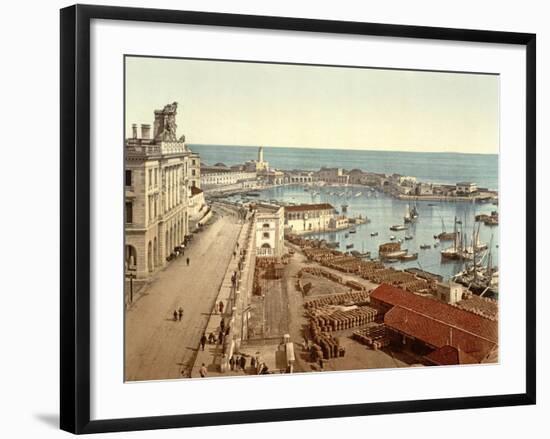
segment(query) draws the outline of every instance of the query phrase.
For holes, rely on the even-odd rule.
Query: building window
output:
[[[130,170],[125,170],[125,185],[128,186],[132,186],[132,171]]]
[[[269,228],[270,226],[270,224],[266,223],[264,223],[263,226],[263,228]]]
[[[193,159],[192,161],[192,165],[195,166],[196,166],[196,160]]]
[[[152,178],[152,171],[153,170],[149,169],[148,174],[149,174],[148,179],[148,183],[149,187],[151,187],[153,183]]]
[[[125,205],[125,217],[126,223],[133,223],[133,206],[132,202],[126,202]]]
[[[196,174],[196,173],[195,169],[192,169],[192,176],[195,176]]]
[[[263,238],[265,239],[269,239],[270,237],[270,236],[269,232],[264,232],[263,234]]]
[[[155,168],[154,173],[154,183],[156,187],[158,183],[158,168]]]

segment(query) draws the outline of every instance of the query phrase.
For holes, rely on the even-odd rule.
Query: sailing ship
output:
[[[443,218],[441,218],[442,226],[442,232],[437,235],[434,235],[434,239],[438,239],[441,241],[448,241],[455,240],[456,236],[456,232],[447,232],[445,226],[445,224]],[[456,224],[456,216],[455,218],[455,226]]]
[[[457,231],[457,224],[462,224],[462,222],[458,223],[455,217],[455,223],[454,230],[455,238],[453,241],[453,246],[445,249],[441,250],[441,255],[443,259],[458,260],[473,260],[476,254],[488,248],[487,244],[479,242],[479,225],[477,229],[474,227],[472,238],[472,245],[468,246],[465,234],[461,231]]]
[[[419,217],[417,209],[415,204],[411,209],[410,205],[407,205],[407,206],[404,218],[404,223],[409,223],[413,222]]]
[[[480,257],[480,253],[475,250],[472,264],[465,267],[465,269],[454,277],[455,281],[465,286],[473,292],[481,296],[492,297],[497,297],[498,295],[499,278],[498,267],[493,266],[491,250],[492,246],[492,236],[488,252]],[[487,256],[487,261],[486,265],[483,265],[483,259]]]

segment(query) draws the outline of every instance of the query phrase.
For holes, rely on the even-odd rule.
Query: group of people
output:
[[[248,362],[246,354],[235,354],[231,356],[229,361],[230,371],[241,371],[246,372],[248,363],[252,373],[253,374],[269,374],[269,368],[265,363],[260,361],[259,357],[250,356],[250,362]]]
[[[176,321],[181,321],[183,317],[184,311],[182,307],[180,306],[178,309],[173,311],[173,320]]]
[[[245,371],[246,369],[247,360],[245,356],[243,355],[232,355],[229,361],[230,368],[232,371],[235,370],[241,370]],[[255,361],[254,357],[252,357],[251,362],[251,367],[255,367]]]
[[[201,347],[204,351],[204,347],[207,342],[210,344],[223,344],[225,337],[229,334],[230,330],[230,324],[226,324],[225,320],[222,315],[220,322],[220,324],[217,331],[211,331],[207,337],[205,333],[201,338]],[[223,311],[223,303],[221,307]]]

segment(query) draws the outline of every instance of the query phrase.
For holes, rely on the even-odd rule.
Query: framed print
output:
[[[534,34],[196,12],[77,5],[61,10],[61,427],[73,434],[535,404],[535,38]]]

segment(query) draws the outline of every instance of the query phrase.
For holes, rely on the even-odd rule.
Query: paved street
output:
[[[212,309],[227,266],[231,258],[239,231],[242,227],[234,216],[224,214],[223,217],[216,215],[217,220],[202,232],[196,235],[185,255],[170,263],[167,268],[157,274],[154,280],[126,313],[125,331],[125,378],[130,381],[180,378],[187,368],[191,366],[202,334],[205,328]],[[181,306],[185,309],[182,322],[174,322],[172,313]],[[190,257],[190,266],[186,267],[186,257]]]

